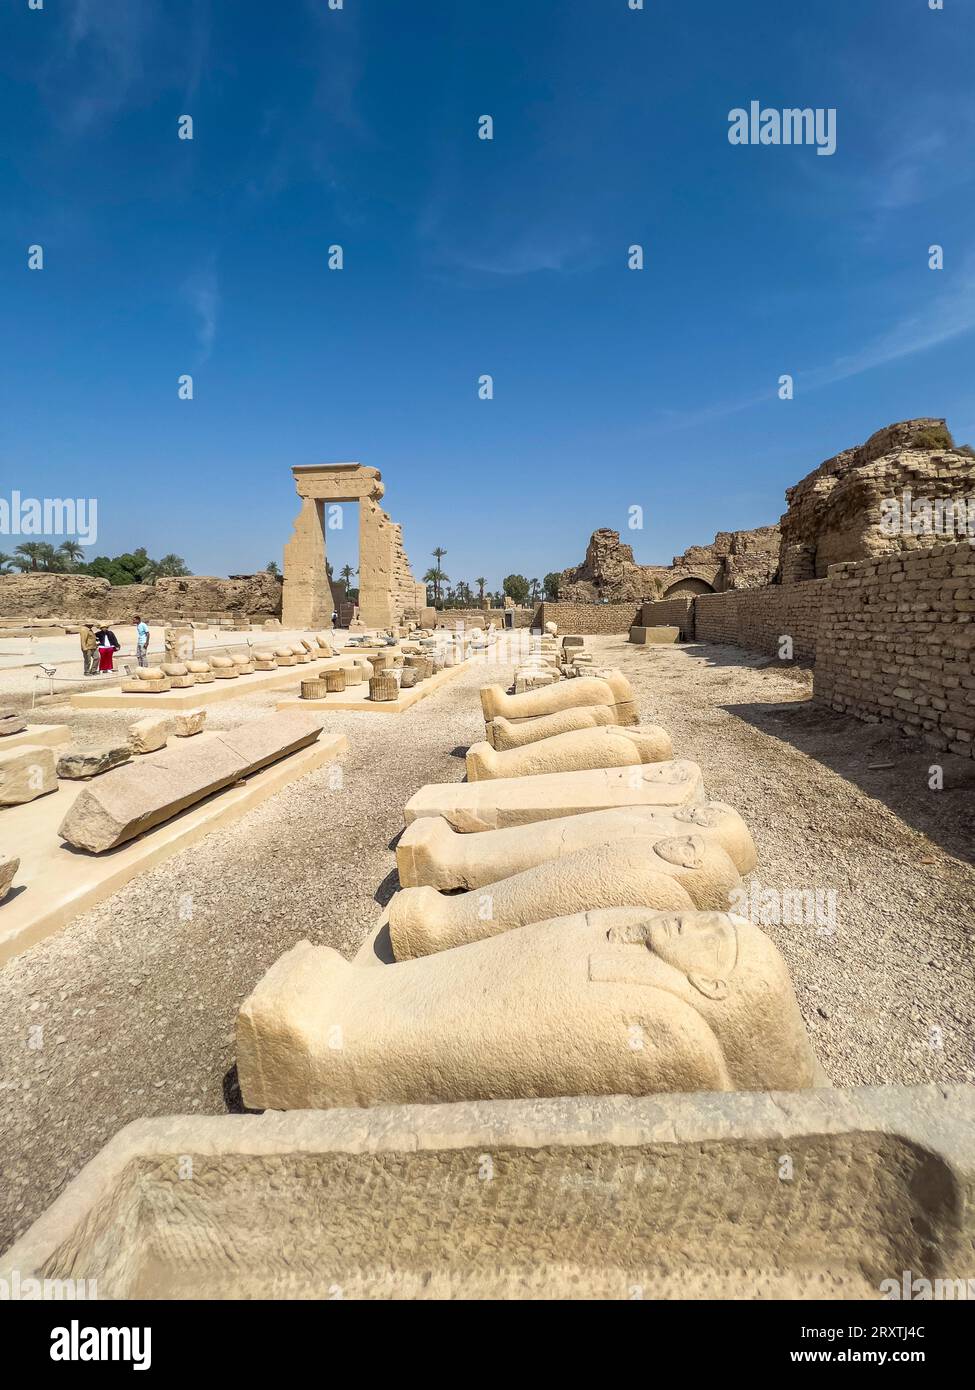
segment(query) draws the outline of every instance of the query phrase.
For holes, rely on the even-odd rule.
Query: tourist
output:
[[[136,635],[136,648],[137,662],[140,667],[148,667],[147,655],[149,640],[149,628],[139,615],[135,615]]]
[[[98,648],[98,641],[93,626],[90,622],[85,622],[78,628],[83,660],[83,673],[86,677],[95,674]]]
[[[104,624],[96,630],[95,635],[98,645],[99,664],[98,669],[99,673],[114,672],[114,653],[120,649],[120,644],[115,634],[108,626]]]

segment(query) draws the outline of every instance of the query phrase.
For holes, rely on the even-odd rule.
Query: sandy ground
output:
[[[303,937],[352,953],[397,885],[391,843],[402,827],[402,804],[424,782],[461,779],[463,749],[483,733],[476,687],[510,675],[510,667],[477,665],[403,716],[332,713],[322,723],[350,738],[340,787],[329,767],[300,780],[238,822],[174,858],[0,971],[0,1249],[17,1236],[119,1127],[137,1117],[240,1108],[233,1075],[233,1024],[239,1003],[279,954]],[[660,722],[672,732],[676,752],[701,763],[709,793],[736,806],[751,825],[760,854],[755,880],[764,887],[836,891],[835,925],[827,920],[767,926],[788,959],[804,1016],[825,1067],[836,1084],[975,1079],[972,925],[975,763],[946,762],[944,791],[928,789],[934,755],[883,731],[823,711],[809,702],[810,676],[726,647],[636,648],[619,638],[589,639],[598,663],[618,664],[632,677],[646,722]],[[79,742],[125,734],[127,716],[58,706],[44,711],[43,720],[70,723]],[[223,728],[273,709],[276,693],[211,707],[209,726]]]

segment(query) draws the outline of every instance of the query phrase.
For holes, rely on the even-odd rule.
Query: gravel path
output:
[[[137,1117],[189,1112],[220,1113],[239,1104],[232,1083],[234,1017],[242,999],[276,958],[303,936],[352,954],[396,885],[391,842],[402,827],[402,806],[419,785],[463,776],[462,750],[483,733],[476,689],[488,680],[509,678],[510,668],[478,664],[403,716],[335,714],[322,721],[327,729],[349,734],[340,787],[329,767],[301,779],[233,825],[173,858],[0,971],[0,1250],[16,1237],[119,1127]],[[589,639],[598,663],[619,664],[633,679],[645,718],[669,728],[678,754],[701,762],[710,795],[735,804],[751,826],[760,852],[756,878],[763,886],[837,890],[836,931],[823,936],[811,925],[768,927],[789,960],[801,1005],[821,1058],[835,1084],[975,1079],[971,906],[975,898],[975,873],[965,859],[972,845],[974,764],[946,766],[945,791],[928,790],[930,755],[875,729],[819,710],[808,702],[809,677],[725,647],[636,648],[619,638]],[[56,708],[44,712],[45,720],[70,722],[80,742],[124,733],[127,716]],[[274,708],[279,692],[210,708],[210,727],[226,727]]]

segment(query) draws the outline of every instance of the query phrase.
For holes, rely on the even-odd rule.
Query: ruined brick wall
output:
[[[835,565],[822,589],[822,626],[814,680],[814,698],[836,710],[870,722],[892,722],[904,733],[919,734],[934,747],[973,757],[972,736],[975,731],[975,546],[968,541],[917,551],[908,551],[873,561]]]
[[[794,660],[808,665],[815,661],[823,593],[828,581],[822,580],[795,586],[772,586],[754,590],[739,590],[717,595],[700,595],[694,601],[694,627],[697,640],[736,645],[772,656],[779,656],[781,637],[792,637]]]
[[[635,602],[613,603],[570,603],[546,601],[538,608],[536,622],[541,625],[549,621],[557,622],[559,632],[563,634],[600,635],[628,634],[631,626],[638,623],[641,605]]]
[[[646,603],[641,606],[638,624],[642,626],[675,626],[679,628],[683,640],[693,640],[695,635],[695,599],[690,596],[683,596]]]

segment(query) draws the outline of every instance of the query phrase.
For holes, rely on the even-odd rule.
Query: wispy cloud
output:
[[[216,339],[221,299],[219,283],[214,263],[210,261],[196,271],[186,280],[181,288],[181,298],[196,317],[197,339],[201,354],[201,361],[206,361],[211,355]]]
[[[925,304],[899,317],[853,352],[840,354],[821,366],[800,370],[794,373],[797,393],[819,390],[869,371],[924,353],[975,331],[975,259],[970,259],[953,279],[951,288],[931,297]],[[653,433],[678,431],[742,412],[774,400],[777,393],[777,383],[761,391],[731,400],[719,401],[694,412],[660,411],[651,427]],[[932,278],[946,272],[931,272]]]
[[[48,109],[63,134],[77,138],[88,134],[126,109],[150,101],[162,88],[174,86],[190,97],[198,90],[207,59],[210,25],[208,0],[201,0],[192,8],[192,23],[174,33],[171,15],[159,0],[76,0],[62,23],[54,28],[50,53],[39,79]]]

